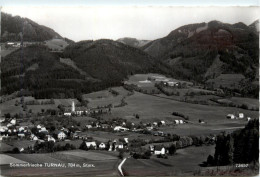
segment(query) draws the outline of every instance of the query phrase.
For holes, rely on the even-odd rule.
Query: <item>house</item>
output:
[[[98,147],[100,148],[98,149],[105,149],[106,148],[106,144],[102,142],[103,143],[100,143]]]
[[[125,143],[128,144],[129,143],[128,138],[124,138]]]
[[[162,124],[163,126],[166,125],[166,122],[163,120],[159,122],[161,122],[161,126]]]
[[[166,149],[162,146],[154,146],[154,154],[157,155],[162,154],[163,156],[166,152]]]
[[[37,142],[38,138],[38,137],[33,134],[32,133],[30,137],[31,139],[31,140],[35,141],[36,140]]]
[[[70,112],[64,112],[64,116],[71,116],[73,114]]]
[[[26,129],[23,127],[19,127],[18,130],[20,132],[24,131]]]
[[[247,117],[247,121],[250,121],[252,119],[249,117]]]
[[[155,126],[158,126],[158,123],[157,122],[153,122],[154,127]]]
[[[24,137],[25,137],[25,136],[24,132],[20,132],[16,135],[21,138]]]
[[[244,114],[243,113],[239,113],[239,117],[238,115],[239,118],[244,118]]]
[[[184,124],[184,121],[183,120],[179,120],[180,125],[181,124]]]
[[[89,129],[92,128],[92,125],[88,125],[88,123],[85,127]]]
[[[101,124],[101,126],[103,129],[107,129],[111,127],[107,124]]]
[[[178,86],[180,84],[177,82],[171,81],[167,81],[169,82],[165,82],[169,85],[167,86],[173,86],[171,87],[175,86]]]
[[[47,131],[46,127],[41,127],[38,131],[42,133],[48,133],[48,129]]]
[[[87,147],[90,148],[91,146],[95,148],[96,150],[97,146],[95,141],[87,141],[85,142]]]
[[[235,115],[233,114],[228,114],[226,117],[229,119],[235,119]]]
[[[179,124],[179,120],[174,120],[175,125],[176,124]]]
[[[7,127],[12,127],[14,125],[10,123],[9,124],[8,122]]]
[[[123,143],[121,142],[116,142],[115,145],[115,150],[118,149],[123,149],[124,147]]]
[[[41,129],[42,126],[41,125],[37,125],[37,129]]]
[[[145,128],[149,131],[153,130],[153,126],[149,127],[147,127]]]
[[[66,134],[62,131],[55,131],[54,133],[57,138],[57,139],[62,140],[64,140],[66,138]]]
[[[46,140],[49,141],[53,141],[55,144],[56,141],[52,136],[48,135],[47,134]]]
[[[120,126],[115,126],[114,129],[114,131],[126,131],[130,129]]]
[[[75,110],[75,114],[78,116],[80,116],[84,114],[88,114],[88,111],[86,107],[76,107]]]
[[[9,122],[14,125],[16,124],[16,119],[13,119]]]

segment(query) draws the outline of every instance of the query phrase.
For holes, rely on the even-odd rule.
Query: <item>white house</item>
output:
[[[239,113],[239,117],[238,115],[239,118],[244,118],[244,113]]]
[[[179,123],[182,124],[185,122],[183,120],[179,120]]]
[[[235,115],[233,114],[228,114],[226,117],[229,119],[235,119]]]
[[[16,124],[16,119],[13,119],[9,122],[14,125]]]
[[[37,129],[41,129],[41,125],[37,125]]]
[[[114,129],[114,131],[126,131],[130,129],[120,126],[115,126]]]
[[[24,131],[25,128],[23,127],[19,127],[18,130],[20,132]]]
[[[47,132],[49,131],[45,128],[47,127],[41,127],[39,130],[39,132]]]
[[[89,129],[92,128],[92,125],[86,125],[85,127]]]
[[[8,122],[7,127],[10,127],[14,125],[10,123],[9,123]]]
[[[124,138],[125,143],[129,144],[127,143],[129,143],[128,138]]]
[[[52,136],[48,135],[47,137],[47,141],[53,141],[55,144],[56,141]]]
[[[99,148],[101,149],[105,149],[106,148],[106,144],[102,142],[102,143],[99,144]]]
[[[66,134],[62,131],[58,131],[60,132],[56,132],[58,140],[59,139],[60,140],[64,140],[66,138]]]
[[[90,141],[92,142],[86,142],[86,146],[89,148],[91,146],[95,148],[95,150],[97,146],[95,141]]]
[[[179,124],[179,120],[174,120],[175,125],[176,124]]]
[[[252,119],[249,117],[247,117],[247,121],[250,121]]]
[[[30,138],[32,139],[30,140],[37,141],[38,139],[38,137],[33,134],[31,134]]]
[[[159,124],[157,122],[153,122],[153,125],[156,126]]]
[[[153,126],[149,127],[146,127],[146,129],[150,131],[153,130]]]
[[[124,147],[123,143],[121,142],[116,142],[115,145],[115,150],[118,149],[123,149]]]
[[[64,112],[64,116],[71,116],[73,114],[70,112]]]
[[[159,122],[161,122],[161,125],[166,125],[166,122],[163,120]]]
[[[157,155],[161,154],[164,155],[166,151],[164,147],[160,146],[155,146],[154,149],[154,154]]]
[[[21,138],[26,136],[25,135],[23,132],[20,132],[17,134],[19,138],[20,136]]]

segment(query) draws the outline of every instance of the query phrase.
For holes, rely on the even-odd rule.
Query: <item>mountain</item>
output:
[[[87,73],[92,77],[106,82],[116,82],[121,81],[129,75],[138,72],[146,72],[150,70],[153,66],[153,59],[147,54],[141,50],[115,41],[102,39],[103,40],[91,41],[83,41],[72,44],[65,48],[64,53],[64,58],[69,58],[74,61],[78,68],[79,68]]]
[[[31,20],[27,18],[23,18],[19,16],[13,16],[9,14],[5,13],[1,13],[1,42],[12,41],[20,41],[22,32],[23,30],[24,34],[23,37],[24,41],[37,41],[37,42],[49,40],[55,38],[61,38],[61,36],[56,32],[52,29],[42,25],[40,25]]]
[[[255,27],[256,22],[248,26],[242,23],[230,24],[224,23],[217,21],[212,21],[208,23],[201,23],[185,25],[174,30],[164,37],[150,42],[141,48],[143,50],[158,60],[158,66],[164,72],[175,77],[202,82],[206,82],[210,79],[214,79],[218,77],[222,74],[241,74],[251,81],[255,80],[257,75],[259,56],[259,35]]]
[[[120,42],[127,45],[134,47],[139,48],[145,45],[151,41],[147,40],[139,40],[135,38],[134,38],[124,37],[126,38],[121,38],[115,41]]]
[[[121,43],[109,40],[99,40],[97,41],[83,41],[71,44],[64,49],[64,51],[58,52],[53,52],[51,49],[44,45],[32,45],[19,49],[4,57],[1,64],[1,79],[2,85],[1,94],[10,94],[21,89],[26,90],[28,94],[34,96],[37,98],[60,98],[75,97],[80,98],[80,94],[104,89],[113,86],[117,86],[121,85],[121,81],[125,79],[129,75],[137,72],[142,73],[151,71],[153,67],[152,58],[147,54],[141,50],[125,45]]]

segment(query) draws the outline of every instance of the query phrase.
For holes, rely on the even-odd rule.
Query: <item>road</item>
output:
[[[122,177],[123,176],[124,176],[122,169],[122,165],[124,164],[127,159],[128,158],[124,158],[120,164],[119,163],[118,169]]]

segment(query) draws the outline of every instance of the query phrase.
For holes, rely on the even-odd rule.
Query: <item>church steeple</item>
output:
[[[75,104],[73,100],[72,103],[72,107],[71,111],[74,112],[75,112]]]

